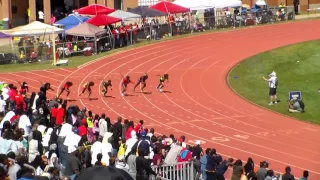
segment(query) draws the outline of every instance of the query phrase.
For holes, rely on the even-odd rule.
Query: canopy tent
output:
[[[30,36],[41,35],[52,34],[53,32],[57,34],[58,33],[63,33],[64,31],[64,29],[58,28],[54,26],[49,25],[38,21],[35,21],[31,23],[24,26],[22,26],[12,29],[10,35],[13,36]]]
[[[265,1],[266,0],[257,0],[255,4],[259,6],[266,6],[267,5]]]
[[[114,12],[108,15],[114,17],[124,20],[122,21],[131,20],[137,18],[141,18],[141,15],[132,13],[131,12],[127,12],[120,10],[118,10]]]
[[[7,34],[0,32],[0,39],[6,39],[11,38],[11,36]]]
[[[107,31],[106,29],[103,29],[88,23],[89,22],[85,22],[85,23],[79,25],[66,31],[65,33],[69,35],[77,36],[92,37],[96,37],[104,34],[108,32]]]
[[[190,8],[190,10],[200,10],[214,8],[211,6],[205,5],[205,3],[203,2],[199,2],[195,0],[177,0],[173,2],[174,4],[184,7]]]
[[[91,18],[87,17],[81,16],[74,14],[72,14],[58,21],[53,25],[56,26],[63,26],[65,30],[67,30],[76,26],[85,22],[89,19]]]
[[[240,0],[222,0],[224,1],[218,0],[209,0],[211,1],[205,0],[197,0],[201,2],[206,2],[206,4],[205,5],[214,7],[215,8],[235,7],[241,7],[242,5],[242,1]]]
[[[162,1],[154,5],[150,6],[153,9],[163,12],[172,14],[181,13],[190,12],[190,8],[183,7],[179,5],[166,1]]]
[[[109,8],[108,7],[97,4],[93,4],[88,6],[78,9],[74,11],[79,14],[92,15],[105,14],[109,14],[115,11],[115,9]]]
[[[138,6],[138,7],[131,9],[128,10],[128,12],[129,12],[141,15],[143,17],[151,17],[164,16],[168,15],[165,13],[154,9],[144,6]]]
[[[104,26],[119,22],[123,21],[122,20],[118,18],[110,16],[100,14],[100,15],[95,16],[88,20],[87,22],[96,26]]]

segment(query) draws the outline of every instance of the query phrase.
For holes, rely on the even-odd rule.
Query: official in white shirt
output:
[[[269,86],[269,93],[270,99],[271,101],[269,105],[277,104],[277,96],[276,96],[278,81],[276,76],[276,72],[273,71],[269,76],[269,79],[268,79],[264,77],[263,78],[264,80],[268,82]]]

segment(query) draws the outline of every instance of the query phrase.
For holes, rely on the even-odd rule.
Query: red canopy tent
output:
[[[115,11],[115,9],[110,8],[97,4],[93,4],[76,10],[74,11],[77,12],[79,14],[92,15],[105,14],[109,14]]]
[[[152,8],[159,11],[172,14],[181,13],[190,12],[190,9],[188,8],[183,7],[172,3],[167,1],[162,1],[150,7],[151,8]]]
[[[99,15],[97,15],[93,17],[87,21],[85,21],[93,25],[98,26],[102,26],[109,25],[114,23],[121,22],[122,20],[122,19],[114,17],[101,14]]]

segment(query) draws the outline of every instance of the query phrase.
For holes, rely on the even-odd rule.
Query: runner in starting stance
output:
[[[108,82],[104,81],[103,81],[101,86],[102,86],[103,89],[102,92],[103,95],[105,98],[108,91],[108,88],[109,86],[112,91],[112,85],[111,80],[106,81]]]
[[[81,94],[78,96],[80,96],[85,93],[86,90],[88,90],[88,98],[90,98],[92,91],[91,87],[94,86],[94,82],[91,81],[86,83],[83,85],[83,88]]]
[[[148,78],[148,76],[146,72],[144,75],[139,78],[136,84],[133,89],[133,92],[135,92],[135,89],[141,84],[142,85],[141,90],[143,93],[143,90],[146,86],[146,81]]]
[[[161,92],[163,92],[163,89],[165,80],[167,80],[167,82],[169,82],[168,77],[169,79],[169,75],[168,74],[164,74],[163,76],[158,75],[156,76],[160,76],[160,82],[158,86],[157,85],[157,90]]]
[[[57,97],[58,99],[65,90],[67,93],[66,97],[68,97],[70,93],[69,87],[70,88],[73,84],[73,83],[69,81],[67,81],[61,89],[60,93],[59,94]]]
[[[27,92],[29,92],[28,84],[24,81],[21,83],[18,81],[17,81],[19,85],[20,83],[20,88],[19,92],[23,95],[26,95]]]
[[[121,75],[123,79],[121,84],[122,88],[122,94],[120,95],[125,96],[126,94],[125,93],[127,89],[127,85],[130,83],[134,83],[130,80],[130,76],[128,76],[124,77],[120,72],[120,76]]]

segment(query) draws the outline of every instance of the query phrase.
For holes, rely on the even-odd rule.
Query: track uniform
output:
[[[168,74],[164,74],[163,76],[160,76],[160,81],[158,87],[157,85],[157,90],[161,92],[163,91],[162,88],[163,90],[165,80],[169,81],[168,80]]]
[[[143,92],[143,90],[146,86],[146,80],[148,79],[148,75],[146,74],[142,76],[141,76],[138,80],[133,90],[134,92],[137,86],[138,87],[141,83],[142,85],[141,91],[142,90]]]
[[[87,91],[88,91],[89,95],[90,98],[90,96],[92,92],[92,91],[91,87],[94,86],[94,82],[91,81],[86,83],[83,85],[82,91],[80,95],[80,96]]]
[[[112,85],[110,80],[106,82],[103,82],[102,84],[102,88],[103,88],[102,92],[104,96],[106,95],[108,91],[108,87],[112,88]]]
[[[68,81],[68,82],[65,83],[61,89],[60,94],[59,92],[58,99],[64,91],[67,91],[67,97],[70,93],[70,92],[69,88],[73,85],[73,83]]]

